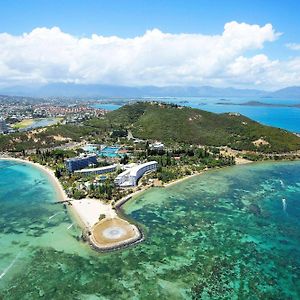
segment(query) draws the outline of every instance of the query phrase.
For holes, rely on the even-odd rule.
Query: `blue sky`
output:
[[[300,20],[299,16],[300,6],[300,1],[294,0],[276,1],[272,0],[253,0],[249,1],[231,0],[191,0],[187,1],[169,0],[138,0],[103,1],[99,0],[17,0],[2,0],[0,4],[1,12],[0,25],[1,31],[15,34],[19,34],[37,27],[46,26],[46,27],[59,26],[65,31],[77,35],[97,33],[105,35],[118,35],[124,37],[130,37],[142,34],[146,29],[158,28],[165,32],[178,33],[182,32],[191,33],[201,32],[209,34],[218,33],[226,22],[234,21],[259,24],[272,23],[277,30],[285,33],[286,37],[296,42],[299,37]]]
[[[59,27],[61,31],[76,37],[88,37],[92,34],[107,36],[117,36],[123,38],[131,38],[144,35],[147,30],[158,28],[161,32],[174,34],[187,33],[192,33],[212,36],[222,34],[225,24],[232,21],[263,26],[268,23],[272,24],[274,30],[283,34],[274,41],[263,43],[263,52],[271,60],[287,60],[299,55],[285,45],[291,43],[300,45],[300,20],[299,16],[300,2],[295,0],[275,1],[266,0],[238,1],[229,0],[225,1],[200,0],[196,1],[160,0],[120,1],[70,0],[5,0],[1,0],[0,5],[1,14],[0,23],[0,33],[6,32],[13,36],[20,36],[25,32],[29,33],[37,27]],[[261,48],[250,48],[242,52],[245,57],[261,53]]]

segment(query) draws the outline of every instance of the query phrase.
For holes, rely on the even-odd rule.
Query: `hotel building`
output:
[[[9,129],[8,131],[8,127],[5,121],[6,120],[4,120],[0,118],[0,133],[8,133]]]
[[[158,163],[156,161],[153,161],[138,165],[126,170],[118,175],[115,179],[114,181],[117,186],[123,187],[136,186],[139,179],[146,173],[153,172],[151,171],[156,171]]]
[[[82,156],[69,159],[67,159],[65,163],[66,165],[67,170],[70,172],[74,172],[74,171],[82,169],[89,166],[89,165],[96,164],[97,164],[97,156],[96,154],[92,154],[90,155]]]
[[[73,173],[84,175],[90,175],[101,174],[108,173],[116,171],[117,165],[115,164],[113,165],[112,165],[96,168],[92,168],[77,170]]]

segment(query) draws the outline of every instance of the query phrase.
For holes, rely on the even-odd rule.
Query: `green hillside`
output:
[[[62,137],[78,142],[84,139],[98,142],[102,140],[109,139],[113,136],[113,132],[122,132],[126,134],[126,129],[130,129],[136,138],[161,141],[167,144],[181,143],[188,144],[214,146],[228,146],[234,149],[241,150],[250,150],[268,153],[281,153],[293,151],[300,149],[300,138],[294,134],[281,129],[265,126],[241,115],[229,114],[217,114],[197,109],[153,102],[140,102],[124,106],[117,110],[109,113],[103,118],[94,118],[77,125],[57,125],[49,127],[43,131],[33,134],[29,134],[28,132],[16,133],[9,135],[0,135],[0,151],[21,151],[25,149],[44,148],[54,147],[67,142],[55,139],[56,136]]]
[[[227,145],[235,149],[256,150],[264,152],[286,152],[300,149],[300,138],[293,134],[284,130],[262,125],[244,116],[233,114],[218,114],[207,112],[202,110],[166,104],[151,103],[139,102],[131,105],[127,105],[115,111],[111,112],[107,115],[107,119],[113,127],[126,127],[131,129],[134,136],[138,138],[157,140],[167,143],[177,142],[216,146],[222,146]],[[263,145],[256,145],[252,143],[260,139],[264,141]]]

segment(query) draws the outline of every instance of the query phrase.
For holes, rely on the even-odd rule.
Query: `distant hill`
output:
[[[281,89],[272,93],[269,93],[267,96],[274,98],[280,98],[284,100],[285,99],[295,99],[300,100],[300,86],[296,86],[292,87],[288,87],[283,89]]]
[[[113,126],[126,127],[131,128],[134,136],[139,138],[157,140],[168,143],[172,142],[218,146],[222,146],[227,145],[233,148],[241,150],[258,150],[253,142],[262,139],[267,143],[259,147],[261,151],[270,152],[285,152],[300,149],[300,138],[295,135],[284,130],[262,125],[244,116],[237,114],[217,114],[197,109],[166,104],[139,102],[134,104],[124,106],[107,114],[107,118]]]
[[[223,88],[218,88],[207,86],[192,87],[174,86],[159,87],[151,86],[134,87],[107,85],[95,85],[91,84],[87,85],[82,84],[60,83],[56,83],[54,84],[50,84],[38,87],[26,87],[18,86],[0,89],[0,94],[19,96],[52,97],[50,96],[71,97],[148,97],[208,97],[260,97],[266,94],[264,91],[247,89]]]
[[[118,97],[122,98],[155,97],[230,97],[246,97],[256,99],[264,97],[287,99],[300,99],[300,87],[289,87],[273,92],[269,92],[261,90],[251,89],[219,88],[208,86],[167,86],[163,87],[149,86],[132,87],[126,86],[111,85],[89,84],[56,83],[39,86],[17,86],[4,88],[0,89],[0,94],[6,95],[17,96],[44,97]]]

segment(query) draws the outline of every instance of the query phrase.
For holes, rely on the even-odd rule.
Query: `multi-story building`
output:
[[[4,120],[0,118],[0,135],[2,132],[2,134],[4,133],[8,133],[8,127],[5,121],[6,120]]]
[[[115,178],[114,183],[118,186],[122,187],[129,186],[134,186],[132,179],[130,175],[130,170],[132,169],[127,169],[121,173]]]
[[[81,156],[69,159],[67,159],[65,163],[66,165],[67,170],[70,172],[74,172],[74,171],[82,169],[89,166],[89,165],[96,164],[97,164],[97,155],[95,154],[91,154],[89,155]]]
[[[144,174],[149,172],[156,171],[158,163],[156,161],[153,161],[135,166],[126,170],[118,175],[114,180],[115,184],[121,187],[136,186],[138,181]]]
[[[90,175],[101,174],[108,173],[116,171],[117,165],[115,164],[113,165],[112,165],[96,168],[92,168],[77,170],[73,173],[84,175]]]

